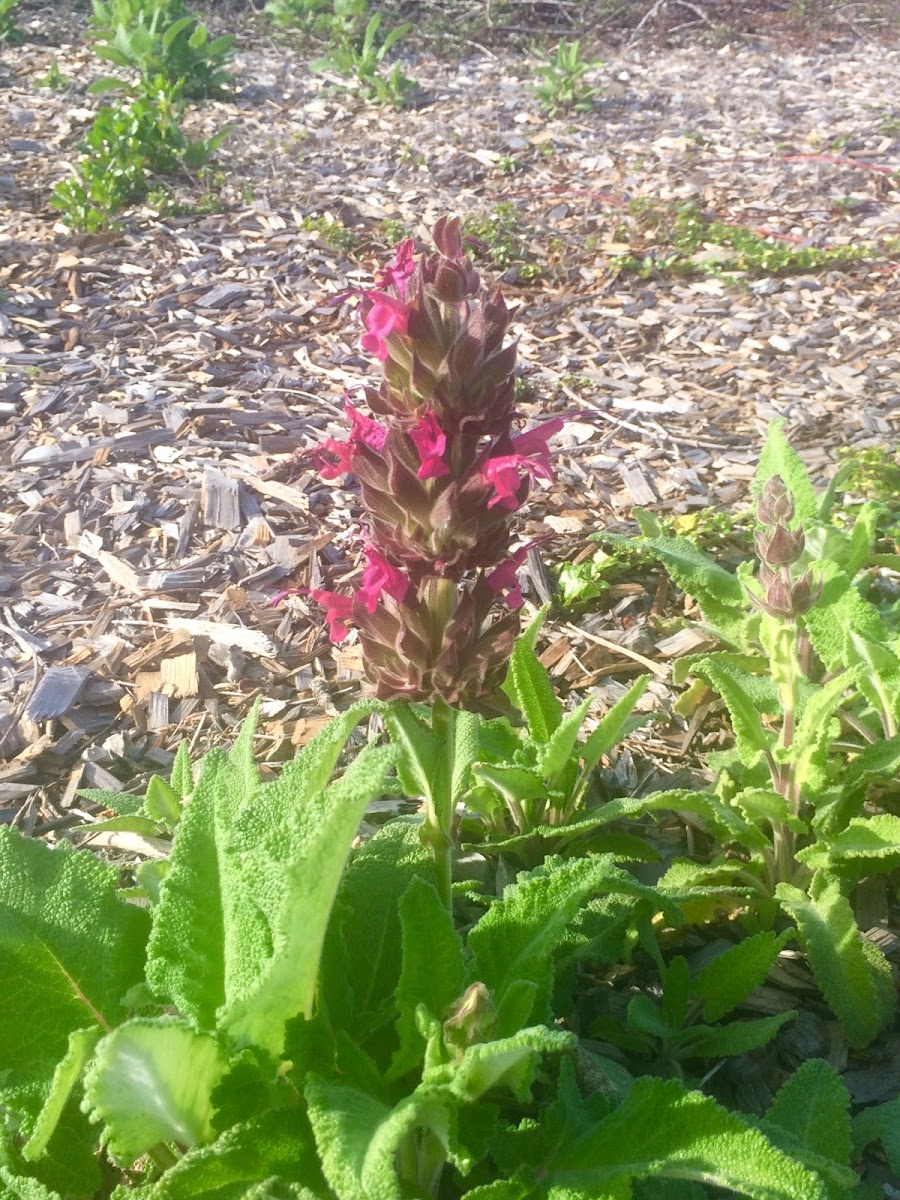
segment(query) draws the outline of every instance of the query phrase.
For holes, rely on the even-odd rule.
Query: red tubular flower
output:
[[[383,362],[388,356],[387,338],[393,333],[406,334],[409,315],[408,309],[401,301],[385,293],[373,291],[365,294],[371,303],[364,318],[367,331],[360,339],[361,347],[377,356]]]
[[[525,502],[531,483],[552,478],[548,439],[562,427],[561,419],[549,420],[523,434],[514,435],[516,345],[508,336],[511,315],[498,289],[487,291],[466,254],[458,219],[441,218],[433,230],[436,252],[417,256],[412,238],[400,243],[391,264],[376,275],[376,289],[362,291],[363,346],[383,363],[381,386],[364,389],[371,417],[346,402],[351,431],[346,443],[328,438],[314,456],[325,479],[352,470],[359,483],[370,530],[365,565],[353,598],[316,590],[310,595],[325,607],[331,640],[343,640],[350,622],[358,629],[366,677],[377,697],[427,701],[440,697],[451,705],[483,704],[503,679],[518,627],[517,609],[524,603],[516,575],[529,547],[510,552],[510,514]]]
[[[326,609],[326,617],[329,627],[329,638],[334,643],[339,643],[347,637],[348,631],[345,622],[352,617],[353,602],[350,597],[326,590],[320,589],[312,589],[309,594],[312,599]]]
[[[417,473],[418,478],[424,480],[448,475],[450,470],[443,457],[446,450],[447,436],[441,429],[433,412],[429,412],[408,432],[419,454],[422,463]]]
[[[362,574],[362,585],[353,598],[360,601],[370,615],[374,613],[383,591],[394,598],[398,603],[402,603],[409,588],[408,579],[384,558],[372,544],[366,547],[367,566]]]
[[[547,440],[563,427],[562,419],[556,418],[526,433],[509,439],[515,453],[490,457],[483,468],[484,481],[494,487],[494,494],[488,502],[488,507],[499,505],[511,511],[518,507],[522,501],[520,494],[523,481],[521,471],[525,472],[532,482],[537,478],[552,480],[552,475]]]

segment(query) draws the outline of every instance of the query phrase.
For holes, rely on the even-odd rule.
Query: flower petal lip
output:
[[[322,589],[313,589],[308,593],[312,599],[326,609],[326,618],[329,628],[329,638],[334,643],[339,643],[346,638],[348,631],[345,622],[352,617],[352,599],[348,596]]]
[[[427,412],[408,432],[420,456],[421,465],[417,473],[418,479],[426,479],[444,476],[450,473],[450,469],[444,460],[447,443],[447,436],[441,428],[433,412]]]

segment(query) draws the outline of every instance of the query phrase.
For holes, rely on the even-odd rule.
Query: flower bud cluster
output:
[[[757,505],[757,517],[762,528],[756,531],[754,539],[760,565],[759,580],[763,589],[762,598],[751,594],[751,603],[772,616],[793,619],[807,612],[821,593],[821,584],[815,585],[809,569],[795,579],[789,569],[801,559],[805,547],[805,538],[802,528],[791,529],[789,525],[795,514],[794,501],[782,478],[776,475],[767,481]]]
[[[398,245],[393,262],[376,277],[376,287],[361,293],[362,347],[380,359],[383,375],[380,386],[364,389],[370,416],[346,402],[351,435],[345,442],[330,438],[317,449],[314,462],[326,480],[351,471],[359,481],[369,530],[361,585],[352,597],[319,590],[311,596],[325,607],[333,641],[345,637],[350,623],[359,630],[366,674],[378,697],[426,700],[439,696],[452,704],[468,704],[490,695],[502,677],[518,626],[515,610],[522,602],[515,575],[525,551],[510,555],[511,516],[525,501],[534,480],[552,478],[547,441],[563,424],[553,419],[526,433],[515,433],[515,343],[507,341],[510,313],[498,289],[487,290],[465,252],[458,219],[440,218],[433,231],[435,253],[417,256],[412,238]],[[496,612],[498,598],[505,602],[505,611]]]

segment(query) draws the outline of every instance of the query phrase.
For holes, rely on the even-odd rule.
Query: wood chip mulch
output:
[[[46,834],[90,815],[75,793],[82,787],[137,788],[152,770],[165,772],[180,737],[201,749],[227,740],[255,697],[263,695],[261,753],[282,760],[360,692],[358,646],[330,647],[319,610],[299,595],[271,603],[286,586],[339,585],[357,561],[359,504],[351,484],[324,484],[310,465],[315,444],[343,432],[342,396],[371,373],[350,307],[330,303],[336,292],[367,283],[403,227],[423,235],[443,211],[474,221],[493,248],[518,239],[501,264],[507,298],[516,303],[525,417],[558,412],[568,421],[556,444],[557,484],[533,497],[521,534],[543,539],[525,578],[535,605],[547,592],[546,566],[594,553],[586,536],[605,527],[624,531],[635,504],[667,516],[744,504],[766,423],[780,415],[819,483],[833,474],[839,447],[896,446],[900,419],[900,310],[895,239],[900,235],[900,51],[851,41],[822,50],[630,46],[602,52],[594,111],[547,120],[533,99],[533,58],[473,45],[458,66],[439,63],[422,44],[404,68],[421,82],[419,106],[402,112],[367,106],[306,67],[304,55],[258,29],[236,61],[237,94],[191,112],[195,136],[236,125],[215,164],[216,212],[171,216],[139,208],[114,235],[72,235],[48,204],[51,186],[76,162],[78,142],[99,103],[85,88],[106,70],[89,50],[77,15],[32,5],[26,44],[7,51],[0,70],[8,138],[0,162],[0,379],[0,818]],[[639,671],[653,674],[645,704],[670,712],[672,658],[697,648],[695,636],[658,620],[672,600],[664,579],[645,575],[614,583],[588,615],[560,616],[549,626],[544,659],[565,692],[594,695],[599,715]],[[733,279],[622,272],[615,257],[653,243],[643,214],[692,201],[712,216],[802,247],[880,246],[875,261],[795,276]],[[641,751],[668,783],[690,768],[691,725],[676,718],[646,732]],[[617,764],[623,789],[647,785],[647,769],[624,752]],[[74,81],[61,93],[38,85],[52,61]],[[196,181],[182,190],[194,204],[211,185]]]

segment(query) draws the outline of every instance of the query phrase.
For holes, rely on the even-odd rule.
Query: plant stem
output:
[[[430,824],[428,841],[432,848],[437,874],[437,889],[446,908],[452,912],[452,873],[454,808],[453,785],[453,766],[456,713],[441,697],[435,697],[432,708],[432,730],[442,745],[442,751],[432,784],[431,808],[426,817],[426,824]]]

